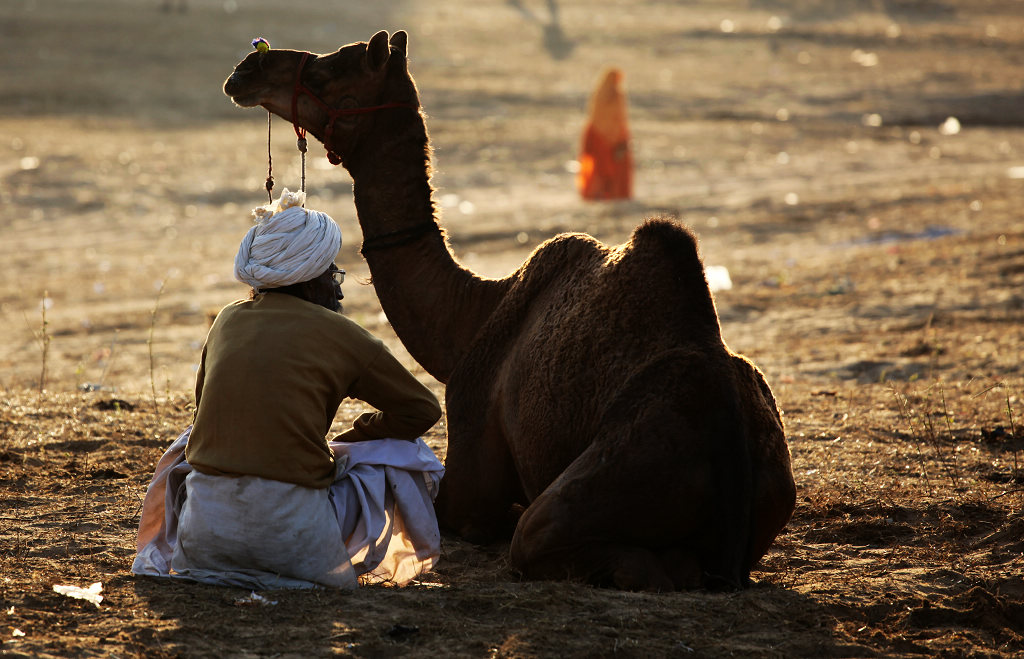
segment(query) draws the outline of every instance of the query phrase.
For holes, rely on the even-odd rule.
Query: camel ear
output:
[[[372,72],[378,72],[384,69],[390,54],[390,47],[388,41],[388,33],[382,30],[373,35],[367,45],[365,57],[365,64],[368,70]]]
[[[399,30],[392,35],[390,39],[390,46],[392,50],[396,51],[404,57],[407,57],[408,35],[404,30]]]

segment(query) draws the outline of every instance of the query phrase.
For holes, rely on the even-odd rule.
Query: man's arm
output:
[[[437,422],[441,415],[441,408],[437,399],[429,389],[418,381],[390,352],[386,347],[382,345],[382,350],[367,366],[348,392],[348,396],[363,401],[376,408],[378,412],[362,414],[355,420],[351,429],[333,439],[349,442],[386,438],[413,440],[421,436]]]

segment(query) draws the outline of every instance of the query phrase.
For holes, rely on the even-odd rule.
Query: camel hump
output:
[[[657,248],[667,254],[682,272],[691,275],[698,274],[703,281],[703,266],[696,237],[688,227],[666,218],[657,217],[648,219],[636,228],[630,241],[633,249],[639,252]]]
[[[718,319],[710,289],[707,283],[696,237],[688,227],[666,218],[657,217],[646,220],[635,229],[630,240],[622,247],[625,251],[618,257],[624,269],[631,271],[634,278],[639,277],[647,280],[648,286],[664,299],[674,299],[683,301],[691,322],[700,317],[717,327]]]
[[[670,244],[674,244],[680,252],[688,252],[699,258],[697,238],[689,227],[665,217],[652,217],[647,219],[634,230],[634,241],[655,240]]]

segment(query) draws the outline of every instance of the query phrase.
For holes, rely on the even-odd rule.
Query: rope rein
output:
[[[272,191],[275,185],[273,174],[271,130],[272,120],[272,114],[268,109],[267,147],[268,159],[268,172],[265,184],[269,202],[273,204],[273,195]],[[301,169],[300,190],[305,193],[306,181],[306,159],[307,143],[304,137],[300,137],[297,142],[297,147],[301,154]]]
[[[267,140],[268,166],[268,173],[265,183],[265,187],[268,194],[269,203],[273,204],[273,197],[272,192],[274,185],[274,179],[272,173],[272,167],[271,132],[272,114],[268,109]]]
[[[325,102],[310,89],[302,83],[302,75],[311,53],[304,51],[295,74],[291,106],[293,127],[297,136],[299,151],[305,154],[305,140],[306,130],[297,124],[298,110],[298,102],[300,95],[306,95],[329,116],[322,141],[328,150],[328,158],[332,164],[338,164],[342,162],[341,157],[329,147],[336,121],[341,117],[372,113],[380,110],[396,108],[404,108],[418,110],[419,104],[400,102],[389,102],[373,106],[346,108],[333,108]]]

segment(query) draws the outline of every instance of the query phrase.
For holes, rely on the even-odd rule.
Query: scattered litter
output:
[[[12,630],[12,636],[15,637],[22,637],[26,636],[25,632],[24,632],[19,629],[16,628]]]
[[[113,391],[113,387],[108,387],[100,383],[83,383],[78,385],[78,389],[85,392],[94,392],[106,390],[109,391]]]
[[[14,615],[15,611],[15,607],[13,606],[11,606],[7,611],[7,615]]]
[[[961,126],[960,122],[956,117],[950,116],[939,126],[939,132],[943,135],[949,136],[958,134],[961,130]]]
[[[1012,166],[1007,169],[1007,177],[1011,179],[1024,179],[1024,166]]]
[[[54,585],[53,590],[58,593],[73,598],[89,601],[99,608],[104,596],[99,594],[102,590],[102,582],[94,582],[87,590],[77,586],[65,585]]]
[[[874,53],[864,51],[856,48],[851,54],[851,61],[864,67],[872,67],[877,65],[879,61],[878,55]]]
[[[235,600],[234,603],[235,606],[272,606],[277,604],[277,601],[273,601],[253,591],[249,596]]]
[[[877,113],[869,113],[862,115],[861,120],[862,125],[869,127],[881,127],[883,124],[883,119],[881,115]]]
[[[889,231],[878,233],[839,243],[838,246],[843,247],[865,245],[877,245],[908,242],[922,240],[933,240],[963,234],[962,230],[952,227],[933,225],[922,230],[914,232],[894,231]]]
[[[724,266],[707,266],[705,269],[705,274],[710,290],[713,292],[732,289],[733,284],[728,269]]]

